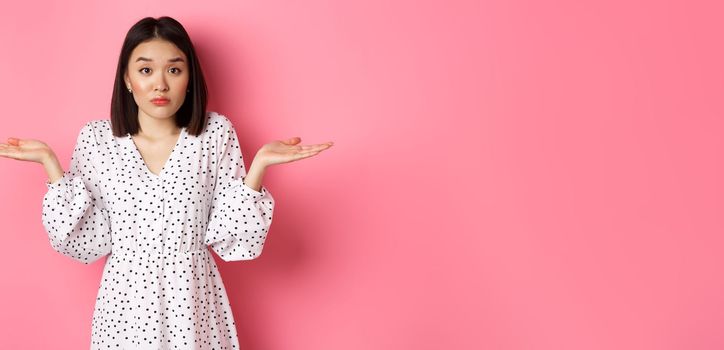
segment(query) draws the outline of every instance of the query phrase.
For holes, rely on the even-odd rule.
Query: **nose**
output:
[[[162,74],[161,73],[160,78],[155,84],[155,91],[164,91],[168,90],[168,84],[166,83],[166,79],[164,75]]]

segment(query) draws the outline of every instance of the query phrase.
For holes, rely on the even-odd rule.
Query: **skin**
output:
[[[124,78],[127,88],[131,88],[135,102],[139,105],[138,118],[141,130],[132,138],[148,167],[153,173],[158,173],[168,158],[180,134],[180,130],[175,124],[176,113],[183,103],[187,92],[189,75],[186,56],[173,43],[160,39],[155,39],[139,44],[132,52]],[[245,184],[256,191],[260,191],[263,177],[267,168],[273,165],[287,163],[311,157],[332,146],[332,142],[308,145],[300,145],[301,137],[293,137],[283,140],[274,140],[265,144],[257,151],[245,178]],[[63,176],[63,170],[53,150],[45,143],[39,140],[9,137],[6,143],[0,143],[0,156],[12,159],[41,163],[48,174],[49,181],[54,183]],[[162,96],[171,100],[167,105],[157,106],[150,101],[156,96]],[[138,60],[139,56],[148,58],[153,61]],[[169,62],[178,58],[182,60]]]

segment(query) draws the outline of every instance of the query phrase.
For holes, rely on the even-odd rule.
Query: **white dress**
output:
[[[236,132],[228,118],[215,112],[208,112],[206,129],[198,136],[190,135],[184,127],[171,154],[158,176],[148,169],[130,134],[120,137],[112,135],[110,120],[93,120],[84,125],[77,139],[69,170],[55,183],[46,182],[48,190],[43,199],[42,220],[52,247],[60,253],[87,265],[107,255],[92,318],[91,349],[239,349],[234,317],[218,268],[208,248],[209,246],[225,261],[251,260],[260,256],[272,219],[274,199],[264,186],[257,192],[243,183],[246,172]]]

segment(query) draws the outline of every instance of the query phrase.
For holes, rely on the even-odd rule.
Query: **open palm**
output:
[[[32,139],[28,139],[8,138],[8,143],[0,143],[0,156],[25,161],[42,162],[48,154],[52,152],[48,145],[41,141]]]
[[[297,137],[293,137],[286,140],[276,140],[266,144],[258,150],[256,157],[262,161],[267,165],[272,165],[290,162],[313,156],[326,149],[332,146],[333,142],[311,145],[299,145],[301,138]]]

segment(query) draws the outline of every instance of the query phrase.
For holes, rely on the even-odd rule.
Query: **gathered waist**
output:
[[[135,257],[154,256],[156,257],[161,256],[167,257],[180,256],[184,256],[196,254],[208,254],[209,252],[208,247],[204,246],[197,249],[183,251],[175,250],[158,250],[144,251],[136,249],[112,249],[110,255],[111,257],[116,256],[137,256]]]

